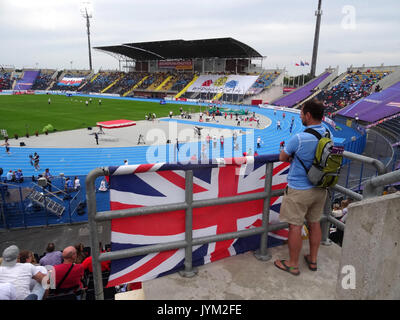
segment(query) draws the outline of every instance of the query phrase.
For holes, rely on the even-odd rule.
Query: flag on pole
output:
[[[301,66],[297,63],[295,63],[296,66]]]
[[[301,66],[304,66],[305,65],[302,60],[300,63]]]

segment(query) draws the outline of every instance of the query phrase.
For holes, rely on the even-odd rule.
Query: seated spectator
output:
[[[62,262],[62,253],[59,251],[53,251],[55,250],[55,246],[54,243],[49,243],[46,249],[47,253],[40,259],[39,264],[42,266],[50,265],[52,266],[63,263]]]
[[[24,181],[23,174],[21,169],[18,169],[15,173],[15,181],[19,183],[22,183]]]
[[[64,262],[60,264],[54,266],[55,274],[55,282],[56,286],[55,293],[68,292],[73,292],[78,293],[83,287],[82,281],[84,274],[84,270],[82,264],[74,264],[77,258],[77,254],[76,250],[73,246],[69,246],[64,249],[62,255]],[[80,300],[80,295],[78,295],[76,299]]]
[[[75,175],[74,182],[74,190],[76,191],[80,190],[81,187],[79,178],[76,176]]]
[[[19,254],[19,249],[15,244],[6,248],[3,252],[3,261],[0,267],[0,283],[10,283],[14,286],[16,293],[16,300],[36,300],[40,297],[30,291],[31,279],[33,279],[40,284],[46,275],[38,271],[37,267],[29,263],[17,263],[18,258]]]
[[[89,256],[84,260],[82,264],[85,270],[89,271],[91,274],[93,271],[92,260],[92,256]],[[102,261],[101,264],[101,270],[102,272],[106,271],[110,271],[110,267],[111,261],[107,260],[109,261]],[[102,249],[101,243],[100,242],[99,247],[101,253],[106,252],[106,251]]]
[[[106,183],[106,181],[107,180],[103,179],[100,184],[100,186],[98,190],[104,192],[108,190]]]
[[[86,255],[84,251],[84,245],[81,243],[75,245],[75,248],[77,252],[77,258],[75,263],[80,264],[85,260],[87,256]]]
[[[336,218],[341,218],[343,216],[343,212],[341,208],[340,209],[340,205],[339,203],[335,203],[333,206],[332,215]]]
[[[0,300],[16,300],[16,291],[14,285],[6,282],[7,283],[0,283]]]
[[[44,174],[43,172],[43,177],[46,178],[47,182],[47,186],[49,191],[51,192],[51,181],[53,177],[50,172],[48,167],[47,169],[46,167]]]
[[[13,171],[11,170],[10,169],[6,176],[6,181],[9,182],[14,182],[15,180],[15,176]]]
[[[36,266],[37,271],[38,271],[46,275],[48,273],[46,268],[42,266],[39,266],[36,261],[34,255],[32,251],[24,250],[19,253],[18,262],[22,264],[27,263],[29,263],[35,266]],[[30,285],[30,290],[32,294],[36,294],[37,295],[39,300],[42,300],[46,295],[47,297],[48,290],[44,289],[42,285],[42,284],[32,279],[31,278]]]
[[[65,186],[64,188],[65,192],[69,193],[74,191],[74,183],[69,177],[67,178],[66,178],[65,182]]]

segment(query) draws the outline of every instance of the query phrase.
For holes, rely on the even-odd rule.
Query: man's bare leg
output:
[[[310,248],[309,261],[315,263],[317,262],[317,257],[320,244],[322,236],[320,224],[319,220],[318,222],[308,223],[309,229],[309,244]]]

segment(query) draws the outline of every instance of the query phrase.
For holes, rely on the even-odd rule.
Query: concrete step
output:
[[[286,299],[295,300],[335,300],[336,285],[341,254],[341,248],[337,245],[325,246],[321,245],[319,252],[318,265],[318,271],[314,272],[309,270],[303,257],[308,251],[308,241],[304,240],[299,266],[301,274],[297,276],[278,270],[272,262],[277,259],[288,259],[288,245],[276,247],[268,249],[273,258],[265,262],[257,260],[252,252],[245,253],[198,267],[198,274],[192,278],[183,278],[177,273],[142,283],[146,300],[267,300],[271,299],[276,300]]]

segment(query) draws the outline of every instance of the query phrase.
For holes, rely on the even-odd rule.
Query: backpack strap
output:
[[[67,277],[74,266],[74,263],[72,263],[71,266],[64,276],[58,284],[56,290],[57,294],[58,288],[59,290],[61,286],[64,281]]]
[[[309,133],[313,135],[319,140],[323,137],[319,132],[311,128],[307,128],[304,132]],[[325,137],[326,137],[330,138],[330,134],[329,130],[326,130],[326,132],[324,136]]]
[[[311,128],[308,128],[303,131],[305,132],[314,135],[318,140],[319,141],[322,137],[322,135],[317,131]],[[308,173],[309,169],[307,169],[305,165],[301,159],[297,156],[297,158],[300,162],[304,169],[305,169],[306,173]],[[330,138],[330,134],[328,130],[326,130],[326,132],[325,136]]]

